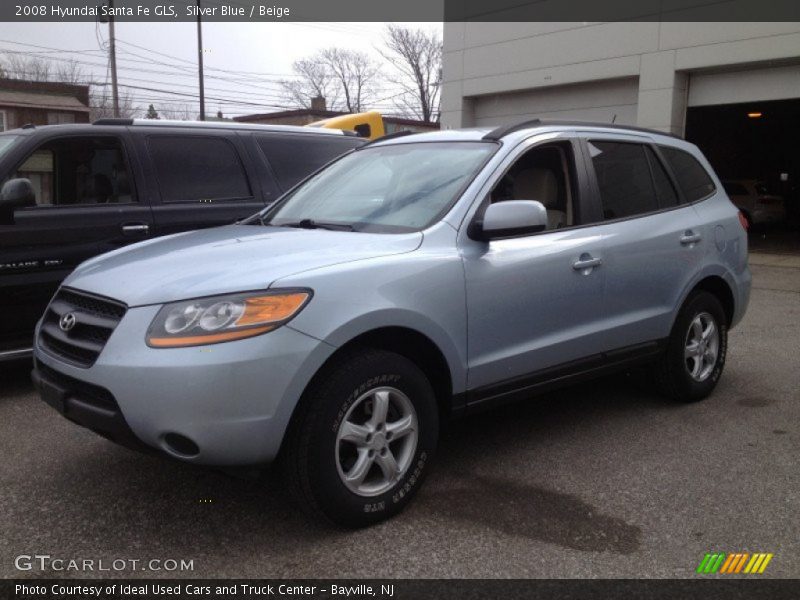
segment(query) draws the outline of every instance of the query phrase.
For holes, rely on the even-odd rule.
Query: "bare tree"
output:
[[[286,100],[292,105],[310,109],[312,97],[325,97],[327,107],[331,110],[341,110],[349,112],[360,112],[365,110],[370,101],[374,100],[379,79],[379,66],[364,53],[340,48],[331,48],[320,51],[309,58],[296,61],[292,66],[297,78],[293,80],[281,82]]]
[[[402,90],[395,100],[395,105],[402,111],[426,122],[438,122],[439,115],[440,89],[442,54],[442,42],[438,34],[434,32],[429,33],[420,29],[415,30],[390,23],[386,28],[384,43],[386,48],[380,52],[395,68],[396,76],[388,78]]]
[[[9,54],[0,64],[0,71],[6,77],[37,82],[61,82],[71,84],[88,84],[90,78],[85,70],[76,60],[68,59],[52,61],[35,56],[27,56],[20,54]]]
[[[92,86],[90,96],[90,119],[93,121],[102,118],[114,118],[114,113],[113,100],[111,95],[110,86],[101,86]],[[124,88],[119,91],[119,116],[122,118],[132,118],[141,113],[141,109],[136,103],[135,97],[130,90]]]
[[[163,107],[159,110],[164,119],[173,120],[192,121],[197,119],[198,114],[198,110],[194,108],[189,104],[185,103],[180,104],[171,102],[168,108]]]
[[[282,80],[280,84],[287,102],[292,105],[301,108],[311,108],[311,99],[315,97],[322,97],[326,99],[327,107],[331,110],[339,110],[339,91],[331,73],[317,54],[314,57],[298,60],[293,63],[293,70],[297,79],[289,80]]]
[[[320,57],[323,64],[333,76],[343,96],[344,109],[349,112],[356,113],[364,111],[369,103],[376,98],[376,88],[379,78],[379,66],[363,52],[337,48],[330,48],[320,51]]]
[[[2,69],[6,77],[16,79],[39,82],[50,81],[53,70],[51,62],[38,57],[14,53],[7,53],[2,62]]]
[[[82,67],[77,61],[71,59],[58,63],[55,67],[53,76],[53,80],[71,84],[86,84],[90,78]]]

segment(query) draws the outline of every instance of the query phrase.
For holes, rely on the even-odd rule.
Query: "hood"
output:
[[[249,225],[232,225],[157,238],[99,256],[82,263],[65,281],[64,285],[119,300],[131,306],[162,303],[224,293],[264,289],[279,279],[306,271],[348,262],[414,251],[422,241],[422,233],[396,234],[372,234],[312,229],[278,228]]]

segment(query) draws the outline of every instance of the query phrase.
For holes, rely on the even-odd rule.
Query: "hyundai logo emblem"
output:
[[[74,313],[70,312],[65,314],[60,318],[59,322],[59,326],[62,331],[67,332],[73,329],[77,323],[77,319]]]

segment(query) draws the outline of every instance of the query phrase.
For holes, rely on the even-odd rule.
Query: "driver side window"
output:
[[[575,224],[576,189],[571,148],[559,144],[536,147],[524,153],[505,174],[492,190],[490,200],[494,203],[509,200],[533,200],[541,202],[547,211],[547,231],[571,226]]]
[[[82,137],[60,138],[49,141],[40,146],[19,166],[14,177],[29,179],[34,189],[37,206],[57,205],[124,204],[135,201],[132,190],[130,173],[120,141],[116,137]]]

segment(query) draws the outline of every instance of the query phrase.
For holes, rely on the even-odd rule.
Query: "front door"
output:
[[[124,138],[114,135],[57,137],[41,143],[17,166],[11,176],[27,178],[32,182],[36,195],[36,206],[15,209],[11,220],[0,226],[0,352],[8,352],[31,347],[33,328],[59,284],[78,264],[91,257],[149,237],[152,226],[151,210],[147,202],[140,202],[133,179]]]
[[[472,402],[499,397],[524,387],[550,369],[602,352],[602,299],[605,274],[602,241],[592,227],[581,227],[586,178],[583,163],[574,159],[581,154],[573,140],[557,141],[536,145],[520,153],[494,185],[484,203],[508,200],[537,200],[544,204],[548,214],[548,226],[545,231],[520,237],[484,242],[461,236],[461,249],[465,271],[468,315],[468,386]]]

